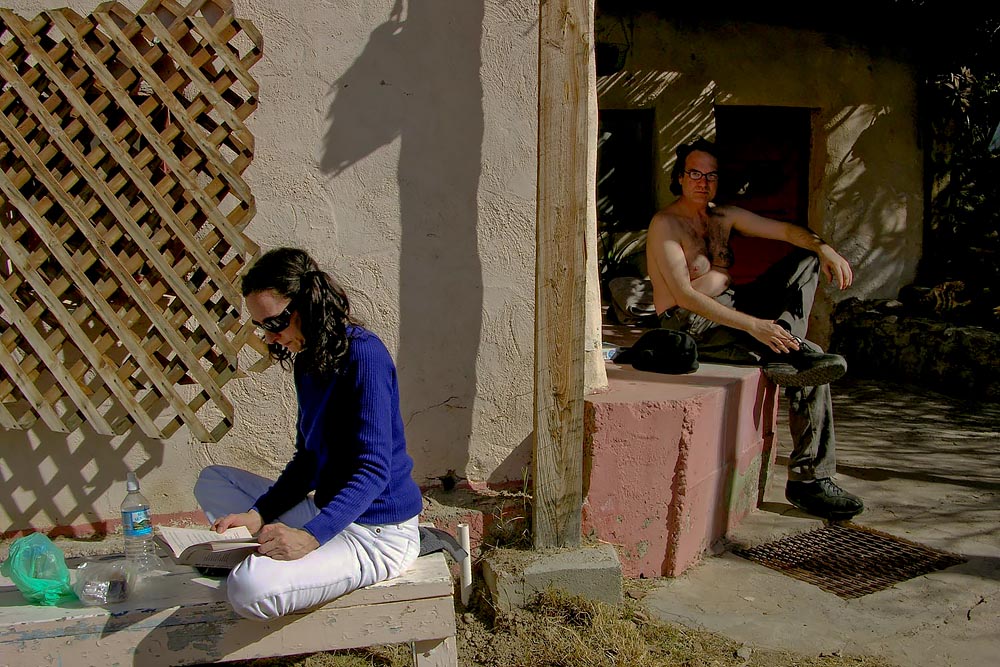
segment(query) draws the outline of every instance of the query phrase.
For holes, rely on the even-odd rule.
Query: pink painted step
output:
[[[609,391],[586,397],[583,533],[616,545],[625,577],[677,576],[700,559],[713,544],[737,526],[757,506],[775,458],[776,388],[758,368],[702,364],[696,373],[678,376],[644,372],[608,363]]]

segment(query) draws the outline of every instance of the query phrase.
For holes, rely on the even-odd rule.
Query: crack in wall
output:
[[[408,426],[413,419],[415,417],[421,414],[446,405],[449,407],[455,407],[464,409],[468,406],[458,405],[459,406],[450,405],[450,402],[459,398],[458,396],[450,396],[446,399],[438,403],[431,405],[419,410],[412,412],[406,420],[403,426]]]

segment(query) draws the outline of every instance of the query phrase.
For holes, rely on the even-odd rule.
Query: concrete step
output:
[[[616,545],[625,577],[675,576],[688,569],[758,506],[775,456],[775,427],[777,412],[777,388],[765,378],[759,368],[704,364],[694,374],[672,375],[644,372],[608,363],[609,391],[586,398],[585,429],[584,534]]]

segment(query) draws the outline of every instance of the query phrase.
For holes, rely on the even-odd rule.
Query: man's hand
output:
[[[213,524],[212,528],[217,532],[221,533],[232,527],[245,526],[252,534],[256,534],[262,528],[263,521],[261,516],[254,508],[246,512],[237,514],[230,514],[216,520]]]
[[[823,244],[817,252],[823,273],[831,284],[835,285],[841,290],[845,289],[851,285],[853,281],[853,272],[851,267],[847,260],[834,250],[830,245]]]
[[[274,523],[263,526],[258,535],[258,540],[260,544],[259,553],[270,557],[276,560],[295,560],[304,556],[320,546],[318,542],[311,534],[304,530],[296,529],[280,523]]]
[[[754,327],[748,332],[757,340],[766,345],[775,352],[782,353],[786,353],[790,351],[799,349],[799,344],[793,335],[786,329],[775,322],[764,320],[757,320]]]

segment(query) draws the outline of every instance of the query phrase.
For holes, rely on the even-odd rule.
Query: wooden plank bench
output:
[[[244,619],[235,614],[226,599],[225,580],[200,576],[193,568],[169,565],[161,575],[149,577],[126,602],[89,608],[76,601],[53,607],[29,605],[9,580],[0,577],[0,667],[20,665],[58,665],[62,667],[171,666],[297,654],[389,644],[409,643],[414,647],[415,664],[420,667],[458,667],[452,577],[442,552],[420,558],[408,572],[393,580],[360,589],[312,611],[265,622]]]

